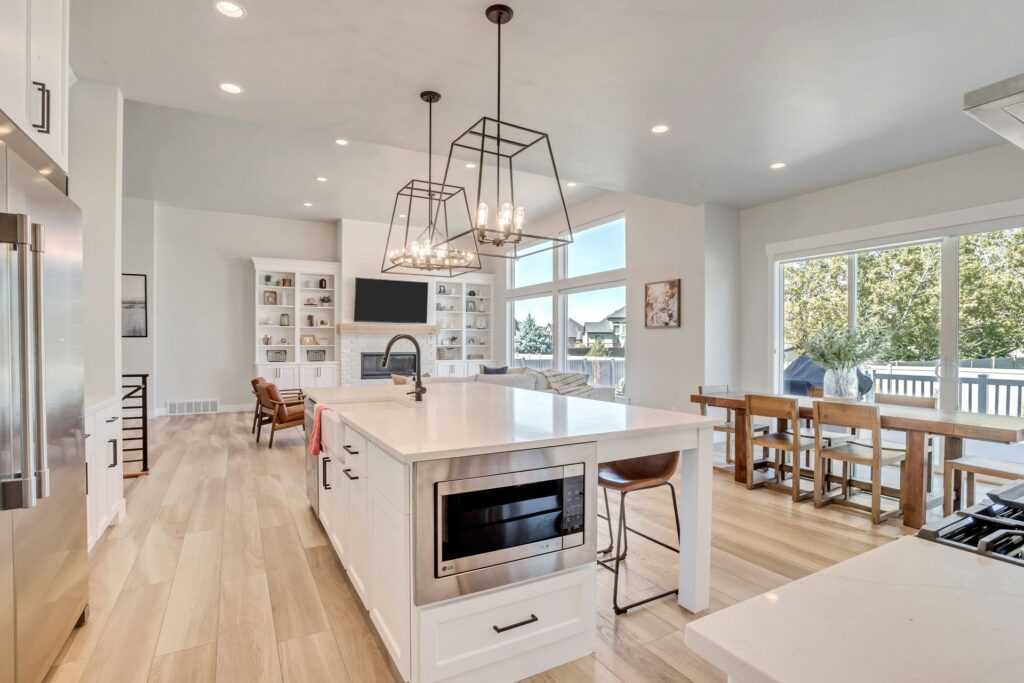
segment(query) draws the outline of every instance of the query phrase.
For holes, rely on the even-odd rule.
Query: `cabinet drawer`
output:
[[[546,647],[564,639],[595,632],[595,576],[592,564],[548,578],[422,610],[419,615],[420,628],[419,669],[421,679],[427,681],[442,680],[516,658],[528,658],[531,651]]]
[[[356,472],[366,474],[366,462],[367,442],[366,438],[347,424],[344,427],[344,438],[342,441],[341,448],[347,467],[352,469]]]
[[[409,514],[409,487],[408,482],[409,468],[389,455],[372,443],[367,443],[367,469],[370,485],[380,493],[402,514]]]

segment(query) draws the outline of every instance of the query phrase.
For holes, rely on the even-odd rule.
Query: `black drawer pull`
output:
[[[327,465],[330,461],[330,457],[325,457],[322,461],[322,476],[323,488],[326,490],[330,490],[332,486],[328,483],[327,476]]]
[[[351,469],[342,469],[343,473],[351,480],[357,480],[360,478],[357,476],[353,476],[351,473]]]
[[[496,633],[500,633],[524,626],[539,621],[538,617],[532,613],[529,619],[503,627],[494,626],[492,627]]]
[[[352,449],[350,445],[343,445],[343,449],[348,453],[351,455],[355,455],[359,454],[359,451],[355,450]]]
[[[113,417],[109,418],[105,421],[108,423],[111,423],[116,422],[119,418],[119,416],[115,416]]]
[[[32,81],[32,87],[40,94],[40,122],[32,122],[32,127],[40,133],[50,134],[51,110],[51,89],[43,82]]]
[[[108,464],[108,468],[113,468],[117,466],[118,462],[118,439],[114,438],[107,441],[113,445],[113,460],[112,464]]]

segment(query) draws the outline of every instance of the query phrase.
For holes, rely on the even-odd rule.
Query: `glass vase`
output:
[[[850,399],[856,400],[858,397],[858,380],[856,367],[829,369],[825,372],[823,394],[828,397]]]

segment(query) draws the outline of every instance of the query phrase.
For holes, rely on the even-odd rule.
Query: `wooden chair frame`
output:
[[[726,423],[714,426],[714,431],[726,434],[726,465],[732,464],[733,460],[732,446],[736,431],[735,426],[735,416],[732,409],[726,409]],[[700,385],[698,388],[698,394],[725,394],[729,393],[730,389],[728,385]],[[754,431],[766,433],[770,430],[770,425],[754,425]],[[707,404],[700,403],[700,412],[702,416],[707,416]]]
[[[299,404],[304,401],[304,396],[297,400],[287,399],[279,401],[271,398],[267,396],[260,396],[260,415],[257,428],[256,442],[259,443],[263,426],[270,425],[271,430],[268,448],[273,449],[274,434],[279,430],[298,426],[304,426],[304,414],[300,414],[299,418],[288,421],[282,421],[281,415],[285,408]],[[263,388],[274,385],[265,383],[259,386]]]
[[[257,389],[258,384],[268,382],[264,377],[256,377],[251,380],[252,392],[256,402],[254,412],[251,433],[256,435],[261,415],[261,404],[259,395]],[[279,389],[278,391],[285,400],[291,403],[299,403],[304,402],[305,396],[301,389]]]
[[[882,468],[887,464],[899,462],[901,485],[904,480],[906,465],[905,450],[883,447],[881,436],[880,411],[877,405],[867,405],[838,400],[820,400],[813,403],[815,439],[815,475],[814,498],[815,506],[819,508],[831,503],[869,512],[874,524],[879,524],[888,519],[902,514],[902,502],[896,509],[883,513],[881,509],[882,483]],[[849,500],[851,476],[850,469],[851,464],[862,464],[863,460],[842,451],[848,444],[823,447],[821,433],[823,425],[829,425],[869,431],[871,435],[871,446],[852,441],[853,445],[871,448],[871,506],[866,506]],[[840,460],[843,464],[841,493],[834,495],[826,492],[824,486],[826,477],[823,464],[827,460]],[[883,451],[903,453],[903,458],[883,458]]]
[[[747,476],[748,488],[754,488],[753,478],[755,466],[753,455],[755,446],[761,447],[765,457],[760,463],[767,461],[774,469],[774,480],[764,481],[764,485],[790,493],[794,502],[810,497],[813,492],[803,492],[800,488],[800,481],[804,473],[800,463],[800,453],[812,451],[813,443],[809,441],[804,445],[801,440],[799,409],[799,402],[795,399],[776,396],[749,394],[745,397],[746,407],[747,435]],[[790,431],[783,430],[757,435],[752,432],[753,420],[755,416],[787,421],[792,427]],[[787,468],[791,474],[791,483],[787,486],[784,481]],[[792,465],[787,466],[785,453],[792,453]],[[770,464],[770,450],[775,450],[774,465]]]
[[[938,409],[938,399],[933,397],[911,396],[897,394],[875,393],[874,403],[933,409]],[[925,443],[928,476],[926,484],[926,490],[929,494],[933,491],[934,469],[935,436],[928,434]]]

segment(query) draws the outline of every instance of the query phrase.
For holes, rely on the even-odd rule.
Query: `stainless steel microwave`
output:
[[[414,465],[414,546],[414,603],[421,605],[521,581],[594,561],[596,544],[593,525],[596,517],[596,444],[588,443],[421,462]]]

